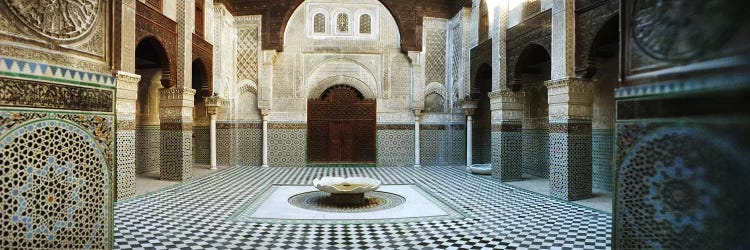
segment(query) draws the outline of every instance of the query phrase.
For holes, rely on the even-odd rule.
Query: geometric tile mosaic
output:
[[[549,130],[523,130],[522,135],[523,144],[522,145],[523,173],[543,178],[549,178]]]
[[[377,165],[385,167],[393,167],[397,166],[401,167],[414,165],[414,131],[412,125],[412,129],[402,130],[389,130],[379,129],[376,131],[377,141]]]
[[[612,193],[614,189],[613,178],[613,166],[614,130],[610,129],[594,129],[592,132],[592,144],[593,186],[594,190]]]
[[[199,164],[210,164],[210,131],[209,127],[199,127],[195,126],[193,129],[193,150],[194,163]]]
[[[93,124],[99,128],[91,132],[80,124],[54,119],[55,115],[51,114],[46,118],[24,123],[26,118],[40,118],[48,114],[12,113],[0,111],[0,151],[2,166],[0,173],[0,196],[2,200],[0,223],[0,245],[12,249],[105,249],[109,243],[108,229],[112,199],[108,150],[107,137],[115,137],[112,133],[95,133],[102,132],[101,128],[109,128],[105,123]]]
[[[160,142],[161,138],[161,131],[159,126],[137,126],[135,132],[135,154],[136,174],[142,174],[160,171],[161,159],[161,146]]]
[[[235,167],[154,193],[117,203],[115,210],[115,249],[122,249],[188,249],[192,248],[237,249],[436,249],[604,249],[610,246],[611,218],[608,214],[509,186],[491,178],[470,175],[459,169],[450,167],[394,168],[289,168]],[[344,223],[330,224],[298,224],[231,221],[231,217],[244,204],[257,198],[273,185],[310,185],[314,177],[331,176],[366,176],[380,179],[384,185],[415,184],[463,214],[466,218],[434,221],[388,222],[373,224]]]

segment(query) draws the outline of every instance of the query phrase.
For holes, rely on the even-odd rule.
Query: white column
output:
[[[419,114],[420,112],[415,110],[415,126],[414,131],[415,135],[415,139],[414,143],[415,143],[414,149],[415,147],[414,156],[414,163],[415,161],[414,167],[421,167],[420,160],[420,118]]]
[[[217,136],[216,119],[217,115],[215,114],[211,114],[210,117],[210,169],[212,170],[216,170],[217,168],[217,149],[216,145],[217,141]]]
[[[262,119],[262,135],[263,139],[262,144],[262,167],[269,167],[268,160],[268,116],[267,114],[263,114]]]
[[[471,115],[467,115],[467,119],[466,130],[467,134],[466,139],[467,144],[466,147],[466,162],[467,166],[471,166],[473,164],[472,153],[473,150],[472,147],[473,142],[472,138],[473,134],[472,123],[472,117]]]

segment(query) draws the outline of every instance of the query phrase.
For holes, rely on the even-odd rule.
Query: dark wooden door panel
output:
[[[308,162],[315,163],[375,163],[375,140],[376,104],[375,100],[365,100],[357,90],[350,87],[339,85],[328,89],[319,99],[309,99],[308,104]]]

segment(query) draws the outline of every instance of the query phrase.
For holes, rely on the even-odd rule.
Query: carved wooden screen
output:
[[[319,99],[309,99],[308,104],[308,143],[307,148],[308,162],[313,163],[375,163],[375,157],[376,100],[365,100],[360,92],[348,86],[339,85],[327,89]]]

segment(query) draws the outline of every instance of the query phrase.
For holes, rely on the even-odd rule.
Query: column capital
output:
[[[577,119],[575,120],[590,120],[593,114],[592,103],[594,98],[593,93],[593,83],[581,78],[573,77],[547,81],[545,83],[548,89],[549,117],[550,121]]]
[[[474,114],[474,112],[478,107],[478,100],[472,99],[465,99],[461,101],[460,102],[460,106],[464,111],[467,116],[470,116]]]
[[[213,115],[219,114],[218,113],[218,109],[223,107],[227,105],[227,100],[218,96],[212,96],[210,97],[206,97],[204,100],[205,105],[207,109],[208,114]]]

